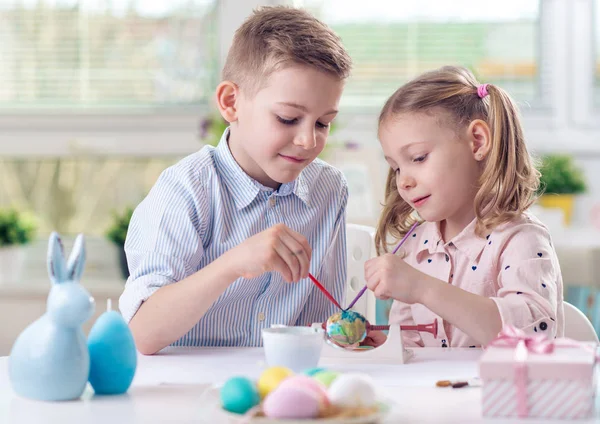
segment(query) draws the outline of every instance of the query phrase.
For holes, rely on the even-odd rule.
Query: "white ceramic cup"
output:
[[[270,366],[281,366],[289,368],[295,372],[301,372],[307,369],[317,367],[318,365],[324,341],[324,330],[317,328],[294,326],[272,326],[274,327],[262,329],[263,342],[267,364]]]

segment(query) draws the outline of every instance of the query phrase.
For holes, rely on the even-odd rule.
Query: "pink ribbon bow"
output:
[[[517,412],[520,418],[527,417],[529,412],[527,401],[527,372],[526,361],[528,352],[543,354],[551,354],[554,350],[555,344],[543,335],[530,336],[521,330],[511,326],[505,326],[496,338],[488,346],[515,348],[515,384],[517,399]]]
[[[528,352],[540,354],[549,354],[553,352],[557,344],[552,340],[548,339],[545,335],[527,335],[524,331],[511,326],[505,326],[496,338],[488,345],[491,346],[515,348],[522,343]]]

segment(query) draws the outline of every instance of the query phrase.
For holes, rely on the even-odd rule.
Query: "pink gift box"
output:
[[[550,341],[541,336],[530,337],[517,330],[509,329],[515,333],[500,338],[491,343],[480,359],[480,376],[483,382],[482,399],[482,413],[484,417],[531,417],[553,419],[576,419],[589,418],[594,412],[596,381],[594,368],[596,361],[596,343],[581,343],[566,339],[555,340]]]

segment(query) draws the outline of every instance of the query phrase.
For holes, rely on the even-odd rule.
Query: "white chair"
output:
[[[563,302],[564,306],[564,333],[565,337],[578,341],[586,342],[586,341],[599,343],[599,338],[593,326],[585,314],[578,309],[573,305],[567,302]]]
[[[346,228],[347,250],[347,271],[345,303],[343,307],[348,306],[361,289],[365,286],[364,271],[364,263],[371,258],[376,256],[375,250],[374,239],[375,230],[373,227],[355,224],[347,224]],[[368,289],[352,309],[362,314],[372,323],[376,323],[376,298]]]

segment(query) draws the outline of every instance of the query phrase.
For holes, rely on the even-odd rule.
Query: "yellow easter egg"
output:
[[[265,398],[269,393],[279,386],[280,383],[285,379],[293,375],[293,371],[285,367],[276,366],[278,367],[271,367],[265,370],[261,375],[257,383],[257,387],[261,398]]]

